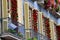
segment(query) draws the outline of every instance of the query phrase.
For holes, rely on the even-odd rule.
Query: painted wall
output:
[[[48,13],[50,12],[46,10],[39,5],[38,6],[37,1],[33,2],[31,0],[27,0],[31,3],[32,3],[33,6],[34,4],[34,8],[41,11],[42,13],[43,11],[43,15],[46,17],[51,19],[57,23],[60,24],[60,18],[58,19],[54,17],[51,13]]]
[[[60,24],[60,18],[56,20],[59,20],[57,21],[59,26]]]
[[[46,10],[37,4],[36,0],[34,3],[34,8],[40,10],[42,13],[43,11],[43,14],[44,16],[53,20],[57,23],[57,19],[50,13],[48,13],[50,12]]]
[[[50,13],[48,13],[50,12],[46,10],[39,6],[40,7],[40,11],[44,13],[43,14],[44,16],[53,20],[57,23],[57,19]]]
[[[37,1],[34,2],[34,7],[35,9],[39,9],[38,6]]]
[[[17,0],[17,4],[18,8],[17,7],[18,17],[18,22],[22,24],[23,24],[23,1],[25,0]]]

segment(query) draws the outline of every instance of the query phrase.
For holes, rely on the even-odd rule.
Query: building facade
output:
[[[0,0],[0,6],[1,4],[0,11],[1,9],[0,18],[0,34],[1,40],[60,40],[60,23],[58,22],[60,22],[59,18],[60,20],[60,15],[54,12],[53,10],[52,14],[49,10],[50,9],[44,9],[47,8],[45,6],[47,5],[43,6],[44,2],[44,0],[43,1],[41,0],[41,3],[39,0],[39,2],[36,0]],[[49,4],[48,8],[49,8],[50,4]],[[52,2],[51,6],[53,4]],[[43,8],[44,6],[45,8]]]

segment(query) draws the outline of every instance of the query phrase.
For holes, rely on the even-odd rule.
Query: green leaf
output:
[[[22,37],[24,36],[20,33],[16,34],[21,37]]]
[[[33,40],[38,40],[37,37],[34,37]]]
[[[28,38],[30,39],[26,39],[28,40],[32,40],[32,38]]]
[[[8,31],[12,33],[16,33],[16,31],[11,29],[8,29]]]
[[[58,0],[55,0],[56,3],[58,3]]]

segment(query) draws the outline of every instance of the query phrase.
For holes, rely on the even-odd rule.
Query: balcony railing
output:
[[[9,23],[13,23],[11,22],[11,18],[8,18],[8,17],[7,18],[2,18],[4,20],[2,21],[4,24],[2,24],[2,32],[0,37],[9,36],[9,37],[13,37],[13,38],[21,40],[20,39],[23,40],[23,35],[19,33],[16,33],[15,30],[12,30],[13,29],[9,30],[10,28],[8,26]],[[23,26],[22,24],[19,23],[20,26]],[[5,25],[6,28],[5,29],[3,25]],[[1,19],[0,19],[1,20]],[[7,20],[6,19],[7,19]],[[6,21],[5,20],[6,20]],[[6,22],[6,23],[5,23]],[[12,26],[13,26],[13,25]],[[11,32],[12,31],[12,32]]]
[[[37,31],[37,36],[35,36],[39,39],[37,40],[49,40],[51,39],[46,36],[38,32]],[[33,32],[35,33],[34,30]]]
[[[50,38],[49,38],[46,36],[45,36],[42,34],[38,32],[37,33],[33,31],[35,30],[30,29],[24,29],[27,30],[31,30],[29,31],[33,33],[29,34],[32,36],[29,37],[32,37],[28,39],[33,40],[34,40],[34,38],[37,40],[50,40]]]

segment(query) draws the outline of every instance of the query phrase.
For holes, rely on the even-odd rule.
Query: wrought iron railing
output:
[[[7,30],[4,30],[3,25],[2,28],[3,29],[1,34],[1,36],[4,36],[4,35],[10,35],[19,39],[21,39],[23,40],[23,35],[19,33],[17,33],[15,31],[11,29],[11,30],[9,30],[9,27],[7,26],[8,29]],[[11,18],[7,17],[8,20],[7,21],[8,21],[8,23],[13,23],[11,22]],[[20,24],[20,26],[24,26],[21,24],[19,22],[18,24]],[[12,30],[13,32],[10,31]],[[2,18],[3,20],[4,18]],[[6,19],[6,18],[5,18]],[[8,24],[7,24],[8,25]]]
[[[49,40],[51,39],[46,36],[38,32],[36,32],[38,33],[34,32],[34,30],[31,30],[38,35],[35,36],[39,39],[37,40]]]

